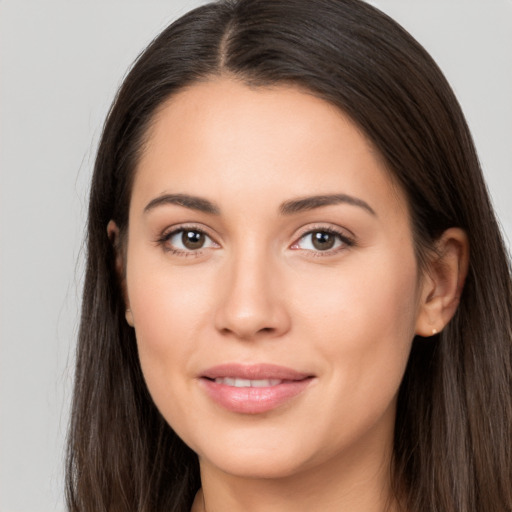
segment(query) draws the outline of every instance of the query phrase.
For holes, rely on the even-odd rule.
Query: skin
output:
[[[414,253],[407,202],[368,141],[344,114],[319,98],[293,87],[253,88],[225,77],[196,84],[172,97],[160,108],[148,135],[148,143],[137,168],[132,193],[127,244],[118,260],[127,302],[127,321],[135,328],[141,365],[150,393],[165,419],[199,456],[203,486],[194,503],[193,511],[380,511],[394,506],[390,491],[390,465],[397,393],[415,333],[427,336],[442,329],[455,310],[465,274],[467,246],[463,232],[447,231],[440,242],[440,256],[425,273],[419,270]],[[279,364],[314,376],[305,391],[275,409],[258,415],[226,411],[206,394],[198,378],[205,369],[227,362]],[[343,194],[364,202],[369,208],[344,201],[283,215],[282,204],[312,195]],[[217,214],[159,200],[167,194],[186,194],[215,203]],[[188,249],[181,244],[182,227],[207,233],[202,249]],[[335,230],[333,249],[319,250],[312,242],[311,231]],[[113,239],[119,234],[113,221],[108,228]]]

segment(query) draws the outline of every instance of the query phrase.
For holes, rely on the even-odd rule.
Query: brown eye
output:
[[[354,245],[354,240],[343,234],[330,229],[315,229],[304,234],[296,243],[292,245],[291,249],[300,249],[310,251],[314,253],[321,253],[334,254],[339,249],[349,248]]]
[[[313,247],[317,250],[322,251],[328,250],[333,248],[336,241],[336,235],[328,232],[322,231],[317,231],[312,233],[311,234]]]
[[[201,232],[193,230],[184,230],[182,233],[181,240],[184,247],[190,250],[195,250],[199,249],[203,247],[205,242],[205,234]]]
[[[166,235],[162,238],[161,243],[165,249],[177,254],[194,253],[195,251],[198,255],[202,249],[219,248],[219,245],[212,240],[206,233],[199,229],[187,228],[181,228]]]

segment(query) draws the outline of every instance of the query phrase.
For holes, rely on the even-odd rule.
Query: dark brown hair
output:
[[[399,394],[392,474],[396,492],[407,512],[503,512],[512,510],[512,290],[510,266],[468,129],[457,100],[439,69],[422,47],[392,19],[359,0],[227,0],[196,8],[163,31],[143,52],[124,81],[107,118],[96,159],[89,206],[86,273],[77,356],[75,388],[68,446],[67,491],[69,510],[83,512],[120,511],[188,511],[200,483],[197,457],[175,434],[154,406],[141,373],[133,330],[126,325],[123,298],[116,275],[114,250],[105,231],[109,220],[114,219],[122,232],[126,231],[132,179],[148,128],[158,107],[178,90],[209,77],[226,74],[254,86],[294,83],[345,111],[370,139],[408,198],[419,263],[445,229],[456,226],[466,230],[471,248],[469,271],[457,313],[443,332],[427,340],[416,337]]]

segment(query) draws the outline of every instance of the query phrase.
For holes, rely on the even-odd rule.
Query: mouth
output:
[[[243,414],[259,414],[280,408],[305,391],[316,376],[289,368],[270,364],[243,365],[239,364],[226,364],[211,368],[200,375],[200,383],[209,398],[218,405],[231,412]]]

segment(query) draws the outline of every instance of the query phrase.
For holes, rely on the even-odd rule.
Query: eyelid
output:
[[[211,229],[202,224],[193,222],[186,222],[168,226],[162,230],[158,236],[159,239],[167,238],[171,235],[177,232],[185,230],[189,230],[191,231],[195,230],[203,233],[213,239],[214,237],[210,234]]]
[[[348,229],[328,222],[324,223],[316,223],[308,224],[300,228],[295,236],[296,240],[309,233],[317,231],[321,231],[332,232],[352,241],[353,241],[357,238],[354,233]]]

